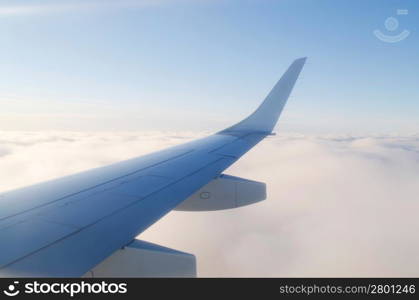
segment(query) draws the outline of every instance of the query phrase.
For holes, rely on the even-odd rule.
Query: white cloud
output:
[[[369,136],[363,137],[331,136],[278,135],[264,141],[233,166],[227,173],[243,177],[268,182],[268,199],[262,203],[239,209],[219,212],[197,213],[172,212],[144,233],[140,238],[196,254],[198,261],[198,271],[201,276],[419,276],[419,242],[416,235],[419,230],[419,203],[417,195],[419,191],[419,136]],[[2,132],[0,136],[0,167],[1,171],[0,190],[16,187],[135,156],[200,136],[194,133],[169,133],[159,132],[149,133],[127,132],[123,133],[35,132]]]
[[[38,131],[28,132],[2,131],[0,135],[0,170],[8,170],[1,173],[0,191],[7,190],[39,182],[126,159],[150,152],[196,137],[197,134],[185,132],[179,133],[170,132],[166,134],[161,132],[83,132],[42,132]]]

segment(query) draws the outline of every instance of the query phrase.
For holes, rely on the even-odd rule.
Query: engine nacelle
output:
[[[266,184],[264,183],[245,179],[233,176],[223,174],[213,180],[199,190],[176,207],[175,210],[180,211],[211,211],[235,208],[259,202],[266,199]]]

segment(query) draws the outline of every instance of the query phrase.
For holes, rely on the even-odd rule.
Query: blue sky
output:
[[[0,130],[186,130],[218,130],[239,120],[252,111],[269,91],[293,59],[307,55],[309,59],[280,122],[282,131],[358,134],[375,133],[417,133],[419,126],[419,2],[415,0],[310,0],[156,0],[108,0],[0,1],[0,35],[3,43],[0,52]],[[398,43],[388,43],[378,39],[372,32],[377,29],[388,35],[396,35],[407,29],[411,34]],[[383,22],[392,15],[400,22],[397,29],[388,32]],[[407,9],[409,14],[397,15],[397,9]]]

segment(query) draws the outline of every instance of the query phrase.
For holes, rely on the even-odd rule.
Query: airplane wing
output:
[[[15,277],[37,277],[122,276],[194,275],[194,259],[192,255],[134,239],[143,231],[173,209],[194,211],[225,209],[249,204],[264,199],[264,184],[240,178],[221,174],[225,170],[272,131],[305,62],[305,57],[294,61],[257,110],[243,121],[211,136],[136,158],[69,176],[0,194],[0,276]],[[129,274],[123,272],[133,267]]]

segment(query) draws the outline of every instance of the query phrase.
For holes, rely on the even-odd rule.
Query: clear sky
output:
[[[241,119],[254,109],[295,57],[308,56],[308,62],[296,87],[280,123],[284,131],[361,134],[366,133],[418,133],[419,126],[419,2],[415,0],[192,0],[41,0],[0,1],[0,35],[2,39],[0,50],[0,130],[143,130],[171,130],[176,129],[218,130]],[[374,36],[373,30],[379,30],[390,39],[408,30],[409,36],[393,44]]]

